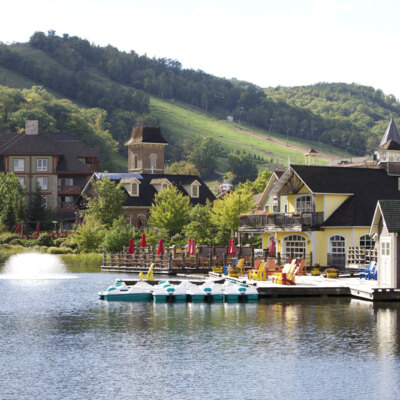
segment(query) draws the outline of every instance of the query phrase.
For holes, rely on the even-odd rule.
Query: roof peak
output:
[[[379,145],[379,148],[390,140],[392,140],[397,143],[400,144],[400,135],[394,120],[392,117],[391,119],[386,130],[384,135]]]

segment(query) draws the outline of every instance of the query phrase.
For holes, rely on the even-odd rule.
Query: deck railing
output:
[[[265,214],[249,214],[240,217],[240,228],[263,229],[268,228],[272,229],[276,227],[289,227],[310,228],[316,229],[323,223],[323,212],[304,212],[298,215],[283,213],[277,213],[269,215]]]
[[[83,189],[84,186],[80,185],[59,185],[58,188],[58,193],[69,194],[74,194],[79,195]]]

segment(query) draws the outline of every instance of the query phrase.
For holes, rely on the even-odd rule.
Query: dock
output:
[[[323,276],[300,276],[296,277],[296,285],[286,285],[274,284],[270,278],[266,281],[259,281],[249,280],[245,277],[235,278],[217,274],[210,273],[211,277],[218,283],[222,283],[227,279],[233,280],[257,287],[260,299],[298,297],[352,297],[370,301],[400,301],[400,289],[377,287],[377,281],[371,280],[362,280],[357,277],[348,277],[335,279],[327,278]],[[204,282],[208,274],[206,275],[193,277],[190,281],[196,284],[200,284]],[[118,279],[129,285],[133,285],[140,280],[131,278],[133,279]],[[173,284],[178,284],[182,281],[180,279],[168,280]],[[147,281],[151,284],[158,284],[159,280]]]

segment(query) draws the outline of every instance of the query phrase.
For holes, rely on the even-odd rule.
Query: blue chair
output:
[[[376,279],[370,277],[371,275],[371,270],[373,274],[374,273],[376,265],[376,263],[375,261],[371,261],[369,264],[367,269],[360,269],[360,279],[364,278],[365,279]]]
[[[377,280],[378,266],[375,262],[375,264],[373,268],[371,268],[371,269],[366,278],[366,279],[371,280],[371,279],[376,280]]]

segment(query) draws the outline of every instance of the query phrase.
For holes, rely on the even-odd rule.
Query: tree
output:
[[[195,239],[198,244],[204,244],[211,245],[216,243],[214,236],[217,231],[217,227],[213,220],[212,215],[212,205],[209,201],[205,206],[198,204],[191,210],[190,215],[190,222],[185,227],[183,231],[186,236]]]
[[[106,230],[103,224],[93,215],[89,215],[85,217],[83,224],[78,227],[76,231],[73,235],[72,241],[76,243],[80,251],[87,252],[97,251],[103,241]]]
[[[33,230],[36,228],[36,224],[39,223],[41,224],[41,228],[45,228],[46,223],[48,218],[47,217],[46,209],[43,197],[41,188],[39,184],[36,184],[35,191],[33,192],[29,206],[28,215],[30,229]]]
[[[254,180],[257,176],[257,168],[255,163],[252,157],[246,154],[236,154],[232,153],[234,154],[230,154],[228,158],[229,168],[236,177],[233,183],[243,182],[247,180]]]
[[[17,178],[13,173],[7,174],[0,173],[0,225],[5,225],[10,230],[22,220],[24,219],[25,213],[26,203],[24,195],[24,190],[21,186]]]
[[[132,237],[133,229],[130,225],[126,224],[123,216],[118,217],[120,218],[114,220],[112,227],[106,234],[102,245],[103,249],[107,252],[121,252],[124,246],[128,248],[130,238]]]
[[[86,214],[95,216],[100,222],[108,227],[112,226],[114,220],[122,214],[122,206],[127,197],[122,185],[117,184],[106,177],[103,178],[93,182],[93,186],[95,193],[93,197],[86,197],[87,203],[87,207]]]
[[[166,167],[165,173],[167,174],[180,175],[195,175],[199,176],[200,174],[199,172],[194,164],[187,161],[178,161],[180,162],[175,162],[170,165]]]
[[[148,224],[154,227],[165,230],[170,237],[171,237],[178,233],[182,232],[183,227],[189,222],[190,212],[191,208],[189,196],[184,196],[175,186],[171,184],[167,188],[160,192],[155,196],[153,207],[152,207]]]
[[[239,217],[241,213],[248,213],[254,210],[255,206],[252,193],[248,190],[236,190],[236,191],[228,194],[221,199],[215,201],[212,209],[214,222],[217,226],[229,228],[231,230],[231,234],[239,228]]]

